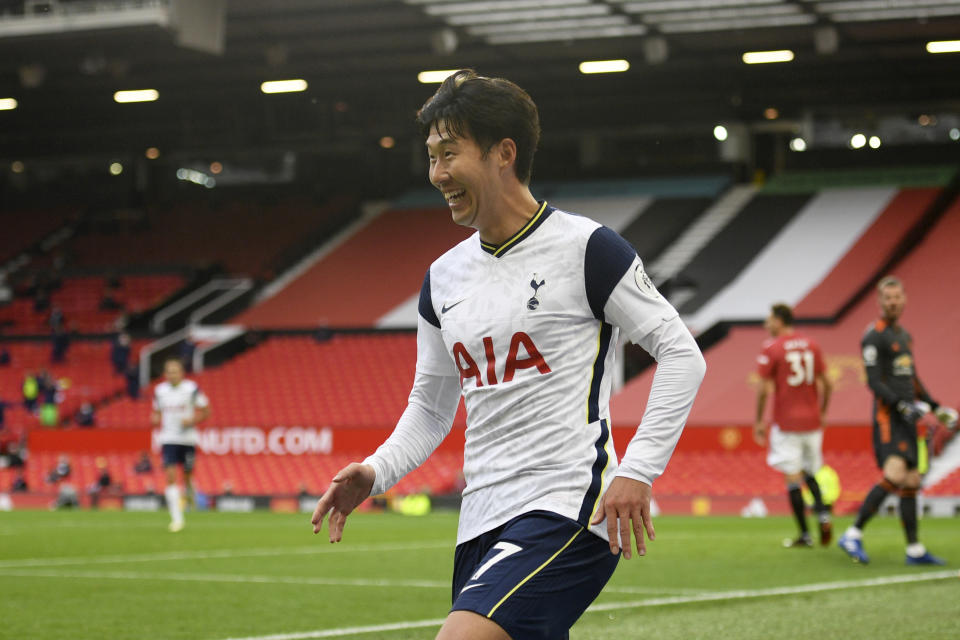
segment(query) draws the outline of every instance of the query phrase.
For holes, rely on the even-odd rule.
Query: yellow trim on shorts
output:
[[[514,593],[524,584],[532,578],[551,562],[577,538],[585,529],[581,527],[562,547],[547,560],[522,580],[501,599],[485,616],[489,619],[499,607]]]

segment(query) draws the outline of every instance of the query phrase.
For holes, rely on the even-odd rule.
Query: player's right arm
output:
[[[161,422],[161,416],[159,399],[157,395],[157,391],[155,388],[152,403],[152,410],[150,416],[150,421],[151,425],[158,426]]]
[[[432,305],[428,270],[421,293],[418,321],[416,375],[407,406],[390,437],[370,456],[361,463],[348,465],[335,476],[330,486],[318,503],[312,518],[315,533],[319,533],[325,514],[330,513],[329,537],[331,542],[339,542],[346,517],[367,497],[385,492],[405,475],[422,464],[443,440],[451,430],[461,392],[459,377],[443,341],[438,320]]]

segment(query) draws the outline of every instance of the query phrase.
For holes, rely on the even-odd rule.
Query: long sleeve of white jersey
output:
[[[375,468],[376,476],[371,495],[381,494],[397,483],[402,477],[422,464],[450,432],[461,394],[459,379],[452,361],[446,354],[439,329],[426,320],[421,315],[418,319],[417,344],[417,360],[414,384],[408,399],[408,404],[390,437],[370,456],[362,462]]]
[[[390,437],[370,456],[362,462],[375,468],[376,478],[370,495],[378,495],[385,492],[411,471],[423,464],[451,430],[460,396],[459,379],[453,376],[438,376],[418,372],[406,407]]]
[[[651,484],[664,470],[678,441],[705,372],[705,361],[695,341],[681,320],[677,317],[664,323],[645,336],[634,341],[656,359],[658,363],[644,416],[621,461],[617,475]]]
[[[705,362],[696,342],[670,303],[661,296],[644,271],[642,263],[631,246],[611,231],[604,229],[595,235],[598,243],[604,245],[605,251],[588,252],[588,258],[595,260],[593,271],[619,274],[617,282],[608,285],[609,295],[603,304],[603,316],[606,321],[620,328],[631,341],[643,348],[657,360],[658,364],[644,416],[620,464],[617,475],[651,484],[664,470],[678,441],[705,372]]]

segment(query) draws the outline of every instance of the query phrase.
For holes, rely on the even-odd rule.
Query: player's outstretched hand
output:
[[[753,439],[759,446],[764,447],[767,445],[767,425],[762,421],[758,421],[754,424],[753,433]]]
[[[314,526],[313,530],[315,534],[320,532],[324,518],[329,512],[329,538],[331,543],[338,542],[342,539],[342,534],[346,517],[369,496],[375,480],[375,471],[372,466],[355,463],[351,463],[335,475],[329,488],[319,500],[311,521]]]
[[[591,524],[599,524],[606,517],[611,553],[616,554],[620,551],[618,536],[623,545],[623,557],[629,560],[632,556],[631,547],[631,527],[635,539],[637,552],[641,557],[646,554],[644,531],[651,541],[656,539],[650,511],[651,487],[646,483],[623,477],[616,477],[604,494]]]
[[[957,430],[958,424],[958,420],[960,420],[960,414],[955,408],[941,406],[934,412],[937,419],[947,428],[954,431]]]

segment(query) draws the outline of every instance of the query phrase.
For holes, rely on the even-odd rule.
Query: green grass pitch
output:
[[[447,610],[457,514],[444,511],[420,518],[386,514],[356,514],[348,521],[343,544],[333,545],[311,533],[308,514],[252,514],[190,513],[184,532],[168,534],[164,513],[22,511],[0,514],[0,638],[43,640],[181,639],[186,640],[345,638],[410,639],[432,638]],[[845,639],[960,638],[960,519],[922,520],[921,535],[929,548],[950,561],[947,567],[905,567],[899,520],[887,516],[874,520],[866,531],[866,547],[873,560],[869,566],[854,565],[836,547],[795,550],[781,548],[780,541],[795,532],[788,518],[663,517],[656,519],[658,540],[650,544],[647,558],[622,561],[610,585],[571,631],[573,640],[732,638]],[[838,532],[850,522],[840,518]]]

